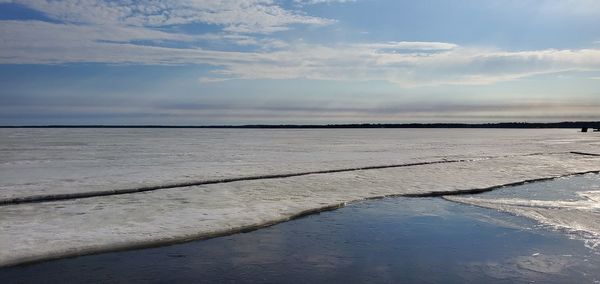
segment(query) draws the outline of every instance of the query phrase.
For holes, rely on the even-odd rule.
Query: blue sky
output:
[[[228,1],[189,0],[63,0],[0,0],[0,125],[38,124],[221,124],[458,122],[600,120],[600,0],[487,1],[483,0],[429,1],[355,0],[250,0]]]

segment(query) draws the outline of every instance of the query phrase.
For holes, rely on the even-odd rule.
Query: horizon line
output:
[[[585,128],[600,128],[600,121],[565,121],[561,122],[504,122],[482,123],[359,123],[337,124],[252,124],[230,125],[171,125],[149,124],[131,125],[125,124],[121,125],[117,124],[60,124],[38,125],[0,125],[0,128],[241,128],[256,129],[261,128],[265,129],[274,128],[284,129],[289,128],[383,128]]]

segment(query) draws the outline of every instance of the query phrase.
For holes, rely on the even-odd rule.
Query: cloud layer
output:
[[[542,74],[575,71],[600,71],[600,49],[553,49],[518,51],[509,51],[443,42],[416,42],[408,41],[318,44],[297,40],[283,40],[268,35],[291,29],[297,25],[320,26],[335,24],[335,20],[312,16],[292,7],[286,8],[274,0],[234,0],[220,1],[198,0],[135,1],[71,0],[60,1],[44,0],[0,0],[0,3],[18,4],[41,12],[54,21],[28,20],[0,20],[0,64],[49,64],[84,63],[160,65],[183,65],[196,64],[212,66],[211,76],[200,78],[201,83],[237,79],[288,79],[303,78],[325,80],[384,80],[408,87],[447,84],[461,85],[486,84]],[[178,27],[193,24],[214,25],[219,27],[216,31],[200,33],[182,32]],[[228,50],[209,48],[208,44],[234,46]],[[299,5],[316,4],[329,1],[295,1]],[[558,9],[553,5],[546,5],[546,10]]]
[[[272,0],[223,0],[219,1],[207,0],[118,0],[114,1],[98,0],[0,0],[0,2],[19,4],[44,13],[49,17],[59,21],[77,24],[116,25],[155,27],[199,23],[219,25],[226,31],[249,33],[269,33],[288,29],[288,25],[297,24],[320,25],[330,24],[332,20],[309,16],[282,8]]]

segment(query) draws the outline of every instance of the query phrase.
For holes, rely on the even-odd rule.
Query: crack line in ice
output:
[[[568,153],[580,155],[591,156],[600,156],[600,154],[591,153],[576,151],[571,151]]]
[[[542,155],[563,154],[565,153],[535,153],[516,155],[490,156],[468,159],[444,160],[397,164],[372,166],[314,171],[291,173],[274,174],[251,176],[219,179],[191,181],[133,188],[107,190],[84,192],[55,194],[41,195],[37,195],[0,199],[0,206],[13,205],[18,204],[47,202],[87,198],[116,195],[139,193],[164,189],[170,189],[212,184],[228,183],[242,181],[285,178],[308,175],[319,174],[324,174],[355,171],[405,167],[449,163],[470,162],[498,158],[535,156]],[[431,196],[440,196],[445,194],[431,193]]]
[[[458,195],[471,195],[483,193],[492,191],[498,189],[507,187],[511,187],[537,182],[547,181],[565,177],[575,176],[589,174],[600,174],[600,170],[591,170],[593,171],[588,171],[572,173],[558,176],[541,178],[532,179],[516,182],[482,188],[478,188],[462,190],[450,191],[436,191],[423,193],[405,194],[394,195],[396,196],[409,197],[440,197]]]
[[[316,171],[293,173],[250,176],[219,179],[205,180],[176,183],[135,188],[97,191],[59,194],[39,195],[4,199],[0,199],[0,206],[28,203],[34,203],[56,201],[96,197],[114,195],[128,194],[159,190],[212,184],[227,183],[241,181],[284,178],[292,177],[315,174],[323,174],[344,172],[364,170],[383,169],[388,168],[405,167],[445,163],[452,163],[472,161],[473,160],[448,160],[425,162],[403,164],[385,165],[364,167],[339,169]]]
[[[21,265],[37,263],[51,260],[95,254],[139,249],[150,248],[199,240],[203,240],[232,235],[240,233],[246,233],[276,225],[282,223],[306,217],[312,215],[335,210],[345,207],[349,204],[366,200],[373,200],[398,197],[443,197],[445,200],[467,204],[467,203],[452,199],[450,195],[458,195],[475,194],[496,189],[520,185],[529,183],[556,179],[566,177],[594,173],[599,174],[600,170],[568,174],[549,178],[534,179],[518,182],[505,184],[482,189],[462,190],[454,192],[446,192],[447,199],[441,194],[431,195],[427,193],[423,194],[394,194],[370,197],[349,201],[330,204],[323,206],[304,210],[294,214],[280,218],[263,222],[233,228],[229,228],[208,232],[200,232],[179,238],[171,238],[167,240],[156,241],[128,242],[100,248],[98,247],[80,248],[73,250],[58,252],[45,255],[11,259],[0,259],[0,268]],[[594,248],[599,244],[594,242],[593,246]],[[591,198],[587,195],[581,195],[586,198]],[[597,198],[594,194],[591,199]]]
[[[251,223],[242,222],[238,225],[229,221],[238,219],[225,220],[224,226],[212,230],[209,224],[206,230],[196,226],[192,231],[181,230],[176,234],[169,233],[160,237],[152,235],[153,230],[146,238],[122,237],[110,241],[110,236],[84,245],[76,242],[65,247],[59,244],[46,251],[29,253],[28,249],[19,248],[11,241],[11,245],[6,247],[9,254],[4,257],[0,257],[0,267],[74,256],[151,247],[185,242],[193,240],[206,239],[250,231],[259,229],[320,212],[333,210],[343,207],[347,204],[363,200],[378,199],[388,197],[428,197],[446,195],[473,194],[511,186],[589,173],[600,173],[600,169],[595,171],[565,172],[551,177],[532,179],[483,188],[479,188],[474,184],[470,185],[476,189],[450,191],[443,194],[438,192],[417,194],[387,194],[383,193],[375,196],[368,196],[350,198],[341,202],[334,201],[328,204],[323,203],[319,205],[289,214],[284,212],[277,217],[264,220],[255,216],[257,220],[250,217]],[[46,230],[41,230],[37,227],[32,227],[32,235],[42,235],[31,239],[31,234],[24,236],[26,241],[22,245],[39,248],[38,244],[44,245],[47,241],[56,239],[55,233],[47,234]],[[128,222],[121,225],[128,228],[132,226],[138,226],[136,230],[143,229],[138,222]],[[43,214],[33,207],[26,206],[22,207],[36,214]],[[15,228],[26,228],[28,221],[19,222]],[[46,227],[51,229],[55,224],[42,222]],[[150,222],[149,225],[163,227],[163,223],[158,222],[154,224]],[[7,237],[7,240],[19,241],[24,242],[18,238]],[[587,194],[586,198],[594,199],[599,196]],[[71,236],[71,241],[82,239],[73,238],[82,236]],[[119,224],[113,224],[112,228],[119,228]],[[17,208],[22,206],[6,207],[6,209]],[[132,234],[126,230],[120,234]],[[16,214],[17,219],[24,215]],[[181,215],[177,214],[177,218],[181,218]],[[477,159],[481,161],[490,159]],[[444,163],[439,161],[434,164]],[[51,216],[49,220],[53,220]]]

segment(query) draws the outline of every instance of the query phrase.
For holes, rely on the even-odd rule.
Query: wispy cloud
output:
[[[342,3],[356,2],[358,0],[294,0],[294,2],[300,5],[308,5],[323,4]]]
[[[22,5],[42,12],[54,19],[68,23],[77,24],[119,25],[153,27],[199,23],[219,25],[226,31],[241,33],[270,33],[288,29],[292,24],[323,25],[331,24],[334,20],[305,15],[301,13],[282,8],[274,0],[224,0],[220,1],[204,0],[165,0],[161,1],[145,0],[136,1],[120,0],[115,1],[97,0],[0,0],[0,3],[13,3]]]
[[[56,64],[90,62],[112,64],[171,65],[203,64],[212,66],[212,76],[199,78],[199,82],[207,83],[233,79],[288,79],[303,78],[325,80],[384,80],[408,87],[415,86],[449,84],[463,85],[484,84],[517,79],[540,74],[575,71],[600,71],[600,49],[550,49],[519,51],[508,51],[442,42],[405,41],[315,44],[299,40],[287,41],[267,36],[268,34],[288,29],[297,24],[320,26],[330,24],[335,21],[284,8],[274,0],[229,0],[225,1],[191,0],[140,1],[68,0],[61,1],[41,0],[0,0],[0,3],[16,3],[42,12],[57,22],[13,20],[0,21],[0,64]],[[216,32],[199,34],[185,33],[171,27],[195,23],[211,24],[221,27]],[[223,50],[207,47],[206,42],[238,46],[254,46],[251,50],[238,48]],[[295,3],[312,4],[332,1],[320,0],[308,0]],[[554,6],[544,1],[544,10]]]
[[[136,40],[175,41],[199,41],[204,37],[258,44],[270,44],[266,42],[258,43],[255,39],[242,36],[210,35],[194,35],[176,34],[135,27],[111,28],[84,25],[62,24],[33,21],[1,21],[0,37],[12,39],[0,42],[0,63],[19,64],[47,64],[93,62],[116,64],[151,64],[155,65],[208,64],[214,67],[214,78],[202,78],[204,82],[228,79],[283,79],[302,78],[332,80],[385,80],[405,86],[448,84],[484,84],[521,78],[533,75],[569,71],[600,71],[600,49],[508,51],[462,46],[450,43],[434,42],[397,42],[325,45],[297,42],[287,44],[283,42],[271,42],[275,49],[246,52],[208,50],[200,48],[181,48],[139,44]]]
[[[404,41],[400,42],[394,42],[378,43],[366,44],[363,46],[378,50],[392,51],[399,50],[397,51],[412,50],[420,50],[424,51],[435,50],[449,50],[458,47],[458,45],[450,43],[438,42],[411,42]]]
[[[571,50],[541,50],[517,52],[481,49],[470,47],[455,47],[451,49],[424,53],[417,51],[406,53],[400,53],[373,48],[373,44],[353,44],[340,46],[295,45],[293,50],[280,51],[264,54],[265,60],[248,62],[244,64],[227,64],[220,69],[219,73],[238,78],[250,79],[257,78],[302,78],[336,80],[385,80],[405,86],[451,84],[485,84],[521,78],[541,74],[570,71],[581,71],[600,70],[600,50],[593,49]]]

